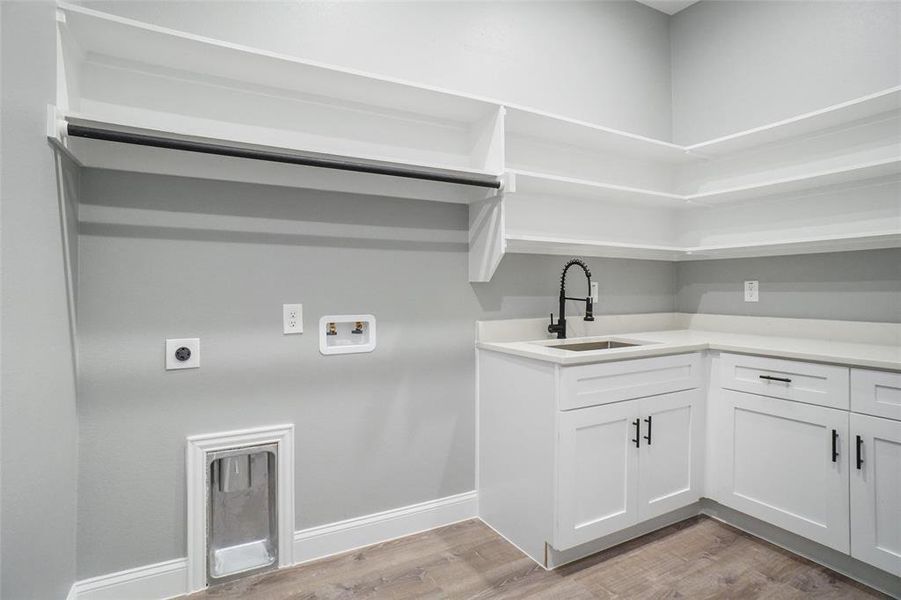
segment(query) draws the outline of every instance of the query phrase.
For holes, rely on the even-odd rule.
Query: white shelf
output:
[[[510,193],[546,196],[551,198],[559,196],[603,200],[661,206],[683,206],[686,202],[684,196],[660,191],[650,190],[548,174],[538,173],[515,169],[507,170],[508,180],[506,191]]]
[[[743,201],[753,199],[798,193],[838,185],[866,181],[901,174],[901,155],[897,158],[876,160],[857,164],[750,184],[691,194],[677,194],[663,191],[643,189],[563,176],[513,169],[507,171],[508,179],[507,192],[552,197],[570,197],[679,208],[697,206],[710,206]]]
[[[314,167],[310,167],[231,157],[64,136],[64,150],[80,165],[86,167],[264,184],[309,189],[460,203],[467,203],[483,199],[498,193],[494,189]],[[485,181],[496,180],[497,176],[485,170],[471,169],[458,169],[434,163],[398,163],[376,159],[370,156],[334,155],[304,151],[293,147],[275,147],[245,141],[261,139],[250,134],[243,139],[225,135],[215,138],[193,135],[198,129],[176,132],[125,126],[120,122],[105,122],[70,114],[66,119],[68,123],[131,133],[139,133],[181,141],[197,141],[219,144],[228,143],[229,147],[316,158],[347,160],[376,167],[398,167],[431,175],[464,177]]]
[[[308,157],[321,157],[436,176],[461,176],[482,181],[499,178],[503,167],[503,109],[498,105],[472,97],[310,62],[145,24],[70,5],[61,5],[59,25],[61,52],[57,118],[71,123],[167,138]],[[79,138],[50,133],[83,166],[287,186],[311,189],[465,203],[481,200],[497,191],[486,188],[281,164]]]
[[[886,232],[877,232],[865,234],[837,235],[757,243],[700,246],[687,248],[679,260],[684,261],[773,256],[876,249],[901,247],[901,230]]]
[[[821,170],[801,175],[776,179],[743,186],[738,186],[681,196],[687,201],[695,204],[712,205],[735,202],[761,197],[768,197],[806,191],[836,185],[870,180],[901,173],[901,156],[895,158],[870,161],[837,168]]]
[[[490,101],[428,86],[306,60],[147,24],[70,4],[60,3],[59,8],[65,19],[65,30],[85,58],[104,57],[166,69],[171,73],[201,74],[206,80],[217,79],[275,90],[285,90],[317,95],[328,101],[340,100],[366,107],[376,106],[393,111],[401,111],[460,122],[475,122],[498,105]]]
[[[590,240],[584,240],[514,233],[507,233],[505,237],[506,243],[506,251],[510,253],[531,254],[574,255],[597,257],[674,261],[679,260],[684,253],[683,249],[677,247],[636,244]]]
[[[525,107],[507,105],[507,133],[559,144],[576,146],[590,150],[616,154],[638,159],[678,164],[698,161],[739,152],[774,142],[817,134],[823,131],[874,117],[897,115],[901,108],[901,85],[824,108],[746,130],[693,144],[681,145]]]
[[[772,123],[702,142],[686,146],[684,150],[703,156],[720,156],[745,150],[762,145],[795,137],[801,137],[876,116],[896,114],[901,108],[901,86],[896,86],[879,92]]]
[[[688,162],[694,159],[687,152],[685,147],[676,144],[541,111],[507,104],[506,133],[536,139],[560,145],[575,146],[594,151],[622,155],[636,159],[674,163]]]
[[[584,240],[513,233],[506,234],[506,252],[524,254],[574,255],[596,257],[674,261],[672,262],[817,253],[901,247],[901,230],[888,232],[876,232],[868,234],[840,235],[759,243],[751,243],[686,247],[623,243],[598,240]]]

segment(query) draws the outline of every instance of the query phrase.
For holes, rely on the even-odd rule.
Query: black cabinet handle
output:
[[[839,436],[837,430],[833,429],[832,432],[832,462],[837,462],[838,455],[837,446],[838,438]]]
[[[766,375],[759,375],[759,378],[764,380],[771,381],[776,381],[786,383],[791,383],[792,380],[789,378],[778,377]]]
[[[640,419],[636,419],[632,424],[634,425],[636,430],[635,435],[637,436],[631,442],[635,443],[636,448],[640,448]]]
[[[856,469],[861,470],[863,463],[862,455],[862,451],[863,439],[858,434],[856,437]]]
[[[652,416],[650,416],[645,419],[645,421],[647,424],[647,435],[643,437],[647,442],[650,446],[652,442]]]

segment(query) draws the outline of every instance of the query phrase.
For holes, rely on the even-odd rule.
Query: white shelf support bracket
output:
[[[47,126],[46,133],[49,140],[63,146],[64,139],[67,134],[67,122],[59,108],[53,105],[48,105],[47,110],[47,118],[46,122]]]
[[[469,282],[487,282],[491,279],[506,251],[504,211],[504,194],[501,193],[481,201],[474,202],[469,205]]]
[[[472,130],[472,167],[499,174],[503,172],[505,163],[505,149],[504,128],[506,109],[502,106],[497,106],[493,111],[480,121],[474,124]]]
[[[505,193],[516,193],[516,172],[506,171],[502,177],[502,188]]]

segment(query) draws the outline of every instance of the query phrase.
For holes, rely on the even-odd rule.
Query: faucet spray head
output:
[[[594,321],[593,310],[593,302],[590,296],[586,298],[586,309],[584,319],[584,321]]]

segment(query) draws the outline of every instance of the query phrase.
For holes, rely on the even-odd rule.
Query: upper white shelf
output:
[[[167,69],[173,72],[200,74],[206,79],[217,78],[268,89],[313,94],[327,101],[339,100],[366,106],[426,115],[455,122],[475,122],[494,109],[496,103],[441,89],[310,61],[156,26],[61,2],[59,8],[65,18],[65,28],[86,60],[109,58]]]
[[[174,140],[302,157],[318,157],[340,162],[434,176],[496,182],[503,171],[503,108],[488,101],[423,86],[332,67],[153,26],[75,6],[61,4],[59,15],[61,50],[57,119],[66,123]],[[467,203],[497,192],[488,188],[323,169],[220,156],[67,136],[67,127],[58,126],[57,141],[83,166],[301,187],[311,189]]]
[[[752,184],[726,187],[692,194],[679,194],[658,190],[643,189],[563,176],[512,169],[507,171],[507,192],[541,196],[550,199],[557,197],[581,198],[653,206],[684,208],[695,206],[710,206],[738,202],[751,199],[790,195],[842,184],[873,180],[894,175],[901,174],[901,156],[893,158],[856,163],[850,165],[818,170],[787,177],[760,180]]]
[[[724,156],[775,142],[814,135],[826,130],[868,119],[896,115],[901,111],[901,85],[820,109],[698,143],[683,145],[631,133],[530,108],[507,104],[507,133],[558,144],[579,147],[594,151],[615,154],[641,160],[656,161],[675,164],[693,162]]]
[[[809,135],[864,119],[897,113],[901,108],[901,86],[896,86],[879,92],[768,124],[698,143],[685,146],[685,150],[701,156],[720,156],[787,139]]]
[[[558,144],[583,148],[594,151],[621,155],[640,160],[659,161],[670,163],[684,163],[695,159],[686,152],[686,147],[668,142],[614,129],[533,109],[507,104],[506,133]]]

